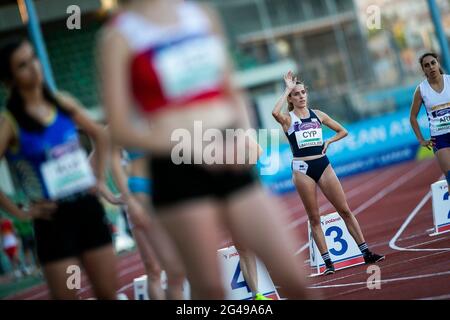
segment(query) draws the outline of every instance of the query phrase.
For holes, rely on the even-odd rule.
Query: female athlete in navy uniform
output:
[[[302,82],[298,82],[296,77],[289,71],[284,78],[286,89],[277,102],[272,112],[273,117],[280,123],[289,141],[293,155],[292,167],[293,181],[303,203],[309,219],[314,239],[326,265],[325,274],[331,274],[335,272],[334,265],[330,258],[321,225],[320,215],[317,200],[317,186],[319,186],[323,193],[335,208],[344,221],[350,233],[355,240],[364,256],[365,262],[370,263],[381,261],[385,257],[373,253],[369,250],[357,221],[348,205],[341,185],[326,155],[326,151],[329,145],[345,137],[348,133],[341,125],[322,111],[308,108],[308,97],[306,87]],[[322,130],[324,124],[336,132],[336,135],[328,140],[323,141]],[[288,104],[288,113],[281,112],[286,100]]]

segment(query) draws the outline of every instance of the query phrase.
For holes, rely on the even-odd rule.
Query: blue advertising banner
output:
[[[420,147],[410,125],[408,108],[394,113],[366,120],[345,126],[349,133],[347,137],[331,145],[328,150],[327,154],[337,175],[341,177],[348,176],[405,161],[430,157],[431,153]],[[278,170],[272,170],[270,174],[262,174],[262,170],[259,170],[263,183],[276,193],[282,193],[295,190],[292,182],[291,167],[292,154],[288,143],[283,143],[279,145],[272,144],[261,158],[258,164],[260,169],[273,165],[274,160],[278,165]],[[421,129],[424,137],[429,137],[428,120],[423,109],[418,118]],[[324,133],[325,140],[329,138],[335,133],[328,129]]]

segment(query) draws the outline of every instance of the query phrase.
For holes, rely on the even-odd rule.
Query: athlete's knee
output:
[[[250,251],[246,248],[242,247],[240,244],[238,245],[235,244],[235,246],[240,256],[246,256],[250,255]]]
[[[161,274],[160,270],[159,272],[155,270],[150,270],[152,271],[148,271],[147,274],[148,279],[153,282],[155,281],[159,281],[161,278]]]
[[[144,266],[148,277],[152,279],[155,279],[160,278],[161,272],[162,270],[158,263],[151,263],[148,261],[144,261]]]
[[[206,281],[202,281],[198,283],[191,283],[191,287],[194,299],[222,300],[225,298],[225,291],[221,282],[219,281],[210,282]]]
[[[112,283],[103,283],[105,284],[95,285],[93,289],[94,293],[98,300],[116,300],[117,298],[117,294],[116,290],[117,290],[116,286]]]
[[[450,169],[448,172],[447,170],[446,177],[446,179],[449,186],[450,184]]]
[[[174,260],[166,261],[163,265],[163,267],[166,273],[168,282],[168,285],[175,284],[182,284],[186,278],[186,274],[185,269],[182,263],[176,259],[172,259]]]
[[[353,215],[351,211],[348,207],[344,208],[343,208],[338,211],[339,215],[345,220],[347,219],[351,219]]]
[[[320,215],[318,214],[316,215],[315,215],[311,217],[309,217],[309,220],[311,227],[319,227],[321,226],[321,222]]]
[[[185,275],[184,271],[178,270],[169,270],[165,273],[167,273],[167,278],[168,286],[173,287],[180,287],[183,285],[186,278],[186,273]]]

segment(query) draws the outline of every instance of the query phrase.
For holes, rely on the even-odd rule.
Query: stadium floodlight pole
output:
[[[54,80],[52,71],[51,67],[46,50],[44,41],[43,39],[38,17],[34,5],[33,0],[25,0],[25,4],[27,12],[28,18],[27,24],[30,37],[35,47],[37,56],[38,56],[43,68],[45,80],[47,84],[51,91],[56,92],[56,85]]]
[[[437,5],[435,0],[427,0],[429,6],[430,12],[435,29],[436,33],[441,49],[441,61],[446,73],[450,73],[450,54],[448,41],[445,33],[443,28],[438,6]]]

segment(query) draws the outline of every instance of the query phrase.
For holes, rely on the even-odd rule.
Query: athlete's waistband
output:
[[[128,178],[128,187],[131,193],[135,194],[138,193],[143,193],[150,194],[151,192],[151,180],[147,178],[143,177],[136,176],[132,176]]]
[[[312,161],[320,159],[327,156],[325,155],[327,154],[319,154],[321,155],[317,155],[320,157],[310,159],[306,159],[304,158],[310,157],[314,157],[315,155],[304,157],[293,157],[292,161]]]

